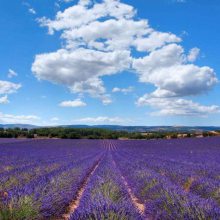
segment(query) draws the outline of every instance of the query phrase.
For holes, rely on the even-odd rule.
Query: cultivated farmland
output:
[[[164,140],[81,140],[24,140],[0,139],[0,219],[19,220],[63,219],[78,220],[103,220],[107,219],[114,220],[158,219],[169,220],[175,219],[200,220],[212,219],[216,220],[220,219],[220,138],[212,138]]]

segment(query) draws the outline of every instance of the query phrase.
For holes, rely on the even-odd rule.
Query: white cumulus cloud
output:
[[[59,32],[63,43],[62,48],[54,52],[37,55],[32,66],[32,71],[39,80],[45,80],[68,87],[71,92],[81,94],[85,93],[94,98],[99,98],[105,104],[111,104],[111,96],[107,92],[103,81],[103,77],[128,71],[138,75],[140,83],[151,84],[157,89],[150,94],[145,94],[153,97],[166,99],[175,97],[181,99],[184,97],[200,95],[209,92],[218,82],[215,71],[210,66],[199,66],[194,64],[200,53],[200,48],[194,48],[187,54],[182,46],[179,43],[183,40],[178,36],[169,32],[161,32],[152,28],[147,19],[141,19],[136,16],[137,12],[135,8],[118,0],[104,0],[99,2],[90,0],[82,0],[62,11],[58,11],[54,19],[43,17],[38,20],[41,26],[48,28],[48,33],[52,35],[56,32]]]
[[[27,8],[29,13],[35,15],[37,14],[36,10],[31,6],[31,4],[25,1],[23,1],[22,4]]]
[[[0,121],[1,123],[5,123],[22,124],[27,124],[34,123],[40,119],[38,116],[32,115],[19,115],[5,114],[1,112],[0,113]]]
[[[160,116],[176,116],[205,116],[209,114],[219,113],[220,111],[220,107],[215,105],[209,106],[201,105],[198,103],[194,102],[190,100],[178,98],[161,98],[151,97],[150,95],[146,95],[142,97],[137,101],[137,105],[142,106],[148,106],[152,107],[155,111],[151,114],[153,115]]]
[[[170,44],[150,53],[149,55],[142,58],[135,59],[133,63],[133,67],[137,72],[139,76],[140,81],[144,83],[152,83],[157,89],[153,94],[158,97],[169,97],[178,96],[180,97],[194,95],[198,95],[206,92],[213,88],[213,86],[217,84],[218,80],[215,73],[213,69],[207,66],[201,67],[195,65],[190,63],[190,64],[187,63],[187,59],[184,53],[184,49],[180,45],[174,44]]]
[[[7,81],[1,81],[0,79],[0,94],[11,94],[17,92],[17,90],[21,88],[21,84],[17,84]]]
[[[35,9],[33,8],[29,8],[28,10],[31,14],[35,15],[36,13]]]
[[[134,88],[134,87],[131,86],[127,88],[122,88],[114,87],[112,90],[113,93],[117,93],[121,92],[121,93],[125,94],[133,92]]]
[[[198,48],[192,48],[189,53],[187,58],[189,62],[193,62],[196,61],[200,53],[200,49]]]
[[[42,18],[38,20],[42,26],[48,27],[49,33],[52,34],[56,31],[61,31],[61,37],[65,42],[64,48],[52,53],[48,53],[37,55],[33,64],[32,69],[37,78],[50,81],[54,83],[66,85],[72,92],[81,93],[87,93],[91,96],[102,100],[103,104],[107,104],[111,103],[111,97],[106,91],[102,78],[103,76],[116,74],[131,69],[132,60],[131,53],[131,48],[134,47],[141,51],[145,50],[150,51],[172,42],[178,42],[182,40],[173,34],[154,31],[149,25],[147,19],[135,19],[136,11],[132,6],[122,3],[117,0],[105,0],[100,3],[95,3],[92,1],[80,1],[75,5],[68,8],[62,12],[58,12],[55,19]]]
[[[64,107],[85,107],[87,104],[80,99],[75,99],[77,100],[69,101],[64,101],[59,104],[59,106]]]
[[[79,123],[83,123],[96,125],[105,124],[122,124],[128,122],[128,120],[118,117],[110,117],[104,116],[100,116],[98,117],[91,117],[83,118],[75,120],[74,121]]]
[[[9,102],[7,94],[6,96],[0,97],[0,104],[8,104]]]
[[[129,68],[129,61],[130,53],[126,51],[115,51],[106,53],[104,52],[80,48],[76,50],[72,50],[62,49],[56,52],[48,54],[43,54],[36,56],[35,62],[32,67],[32,71],[34,72],[38,79],[48,80],[54,83],[66,85],[72,92],[81,93],[87,93],[94,97],[100,98],[106,100],[106,92],[102,81],[100,78],[101,76],[115,74]]]
[[[14,70],[10,69],[9,68],[8,74],[8,78],[12,78],[17,76],[18,75]]]

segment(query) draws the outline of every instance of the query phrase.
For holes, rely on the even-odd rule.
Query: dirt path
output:
[[[140,201],[134,194],[128,183],[125,178],[119,170],[121,177],[121,178],[123,182],[130,197],[131,201],[138,211],[142,217],[144,219],[148,220],[151,218],[147,218],[145,215],[145,205],[142,203]],[[111,142],[109,143],[110,147],[109,149],[110,151],[112,150],[114,151],[118,148],[113,144],[115,143]],[[117,165],[112,155],[112,162],[115,168],[118,169]]]
[[[76,197],[70,204],[67,210],[68,210],[67,213],[64,214],[61,219],[64,220],[69,220],[71,216],[79,206],[81,199],[91,177],[94,173],[98,167],[103,157],[102,157],[94,164],[89,173],[84,179],[76,195]]]
[[[145,209],[145,205],[141,203],[137,197],[136,197],[132,191],[132,190],[129,185],[124,176],[121,173],[121,177],[124,184],[126,188],[131,200],[133,204],[141,215],[143,216],[141,217],[144,217]],[[112,160],[113,164],[116,168],[117,170],[117,166],[113,158]],[[146,219],[148,218],[143,218]]]
[[[62,220],[69,220],[71,216],[79,206],[80,202],[85,190],[88,183],[91,177],[94,173],[98,167],[103,157],[102,157],[94,164],[89,173],[84,179],[76,195],[76,198],[70,203],[67,213],[66,213],[62,216]],[[122,180],[130,197],[131,201],[136,208],[138,212],[139,212],[143,219],[149,220],[151,218],[147,218],[144,213],[145,213],[145,205],[141,203],[137,197],[134,194],[127,181],[126,182],[126,178],[120,173],[121,177]],[[114,151],[118,149],[112,141],[104,141],[103,144],[105,149],[107,149],[110,151]],[[117,165],[112,156],[112,162],[116,169],[118,169]]]

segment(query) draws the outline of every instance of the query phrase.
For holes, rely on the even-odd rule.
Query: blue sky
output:
[[[220,88],[218,80],[220,76],[219,50],[220,25],[216,22],[220,20],[220,1],[194,0],[179,1],[175,0],[108,0],[95,2],[87,0],[55,0],[42,1],[34,0],[14,0],[12,5],[9,1],[3,0],[1,4],[0,33],[0,123],[29,123],[41,125],[70,124],[113,124],[136,125],[211,125],[220,126],[220,101],[219,96]]]

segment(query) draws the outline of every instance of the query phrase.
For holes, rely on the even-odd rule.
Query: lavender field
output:
[[[191,139],[136,141],[130,140],[126,141],[117,140],[26,140],[0,139],[0,220],[64,219],[77,220],[106,220],[161,219],[168,220],[181,219],[194,220],[220,219],[220,138]]]

